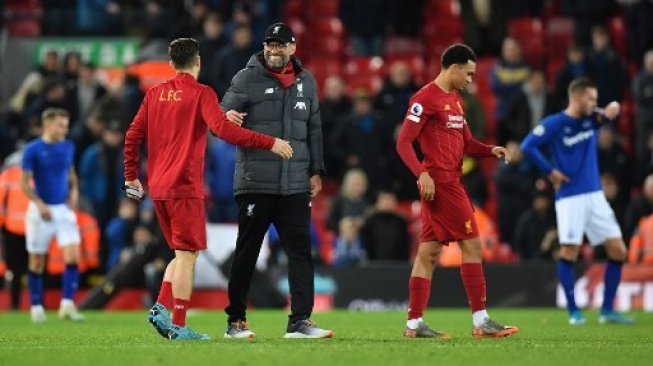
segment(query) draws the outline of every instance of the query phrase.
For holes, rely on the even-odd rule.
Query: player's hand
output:
[[[138,179],[130,181],[125,181],[125,186],[130,186],[136,188],[140,192],[141,196],[142,197],[138,197],[127,193],[127,197],[134,200],[139,201],[144,195],[144,191],[143,187],[141,183]]]
[[[604,108],[603,112],[604,114],[608,119],[613,120],[619,115],[620,111],[620,105],[617,101],[612,101]]]
[[[311,197],[315,197],[318,195],[322,188],[322,183],[321,176],[319,175],[313,175],[310,179],[311,193]]]
[[[273,146],[271,149],[272,152],[277,155],[286,160],[288,160],[292,157],[293,153],[293,150],[289,142],[286,141],[275,137],[275,141]]]
[[[422,172],[417,182],[418,187],[421,197],[429,201],[433,201],[435,192],[434,184],[433,180],[427,172]]]
[[[52,219],[52,215],[50,210],[47,204],[46,205],[43,201],[39,201],[38,203],[37,201],[37,208],[43,220],[47,221],[51,221]]]
[[[226,117],[232,122],[240,126],[244,121],[245,116],[247,116],[247,113],[244,113],[238,112],[234,110],[228,110],[230,111],[226,112]]]
[[[560,188],[561,184],[565,182],[569,182],[571,180],[559,170],[555,169],[549,174],[549,178],[551,181],[555,190],[557,190]]]
[[[511,157],[508,151],[505,147],[499,146],[495,146],[491,151],[497,158],[501,158],[503,157],[506,164],[509,164],[510,162]]]

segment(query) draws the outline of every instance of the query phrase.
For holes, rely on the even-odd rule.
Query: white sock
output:
[[[485,321],[489,316],[486,310],[481,310],[473,313],[473,323],[474,327],[480,327]]]
[[[72,299],[62,299],[60,305],[61,307],[74,305],[74,303]]]
[[[411,319],[407,320],[407,327],[411,329],[417,329],[419,324],[423,319],[420,317],[421,318]]]
[[[31,305],[31,310],[37,311],[41,310],[39,311],[44,311],[43,305],[39,304],[41,305]]]

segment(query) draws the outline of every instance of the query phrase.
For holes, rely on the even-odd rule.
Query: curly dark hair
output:
[[[190,67],[195,58],[199,53],[199,46],[197,41],[192,38],[179,38],[172,41],[168,49],[168,53],[176,69],[185,69]]]

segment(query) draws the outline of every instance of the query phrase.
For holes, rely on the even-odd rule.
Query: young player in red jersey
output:
[[[446,334],[432,330],[422,318],[430,296],[432,273],[443,245],[457,240],[462,253],[461,275],[473,314],[473,336],[477,338],[508,336],[517,332],[517,327],[501,325],[491,319],[486,310],[486,287],[482,264],[482,248],[471,202],[467,195],[462,180],[462,166],[463,154],[475,157],[504,157],[507,163],[510,158],[505,147],[485,145],[473,138],[465,121],[462,98],[453,90],[465,88],[471,81],[476,69],[475,55],[467,45],[455,44],[446,49],[441,58],[441,71],[434,81],[423,87],[413,96],[397,142],[397,150],[403,161],[418,178],[417,184],[421,195],[423,224],[420,243],[409,283],[409,300],[408,319],[404,334],[407,337],[449,338]],[[425,157],[424,161],[420,163],[412,145],[416,138]]]
[[[169,49],[171,64],[177,72],[174,78],[158,85],[148,91],[139,110],[126,134],[124,151],[125,181],[128,197],[135,199],[142,199],[144,191],[138,177],[139,150],[142,141],[147,139],[149,194],[153,201],[157,217],[169,247],[175,251],[175,257],[167,267],[157,302],[151,310],[148,319],[162,336],[172,339],[209,339],[208,335],[198,333],[185,325],[187,310],[192,288],[195,261],[200,250],[206,249],[206,233],[204,199],[204,160],[207,141],[207,127],[220,138],[232,144],[249,148],[268,149],[283,159],[291,159],[293,150],[287,141],[245,129],[229,121],[219,105],[215,92],[209,87],[197,82],[200,66],[199,45],[194,39],[180,38],[171,42]],[[172,308],[173,312],[171,320],[168,310]]]

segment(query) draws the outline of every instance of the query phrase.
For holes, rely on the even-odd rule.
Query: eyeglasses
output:
[[[288,44],[284,43],[270,43],[264,42],[264,47],[271,50],[279,50],[284,51],[288,48]]]

